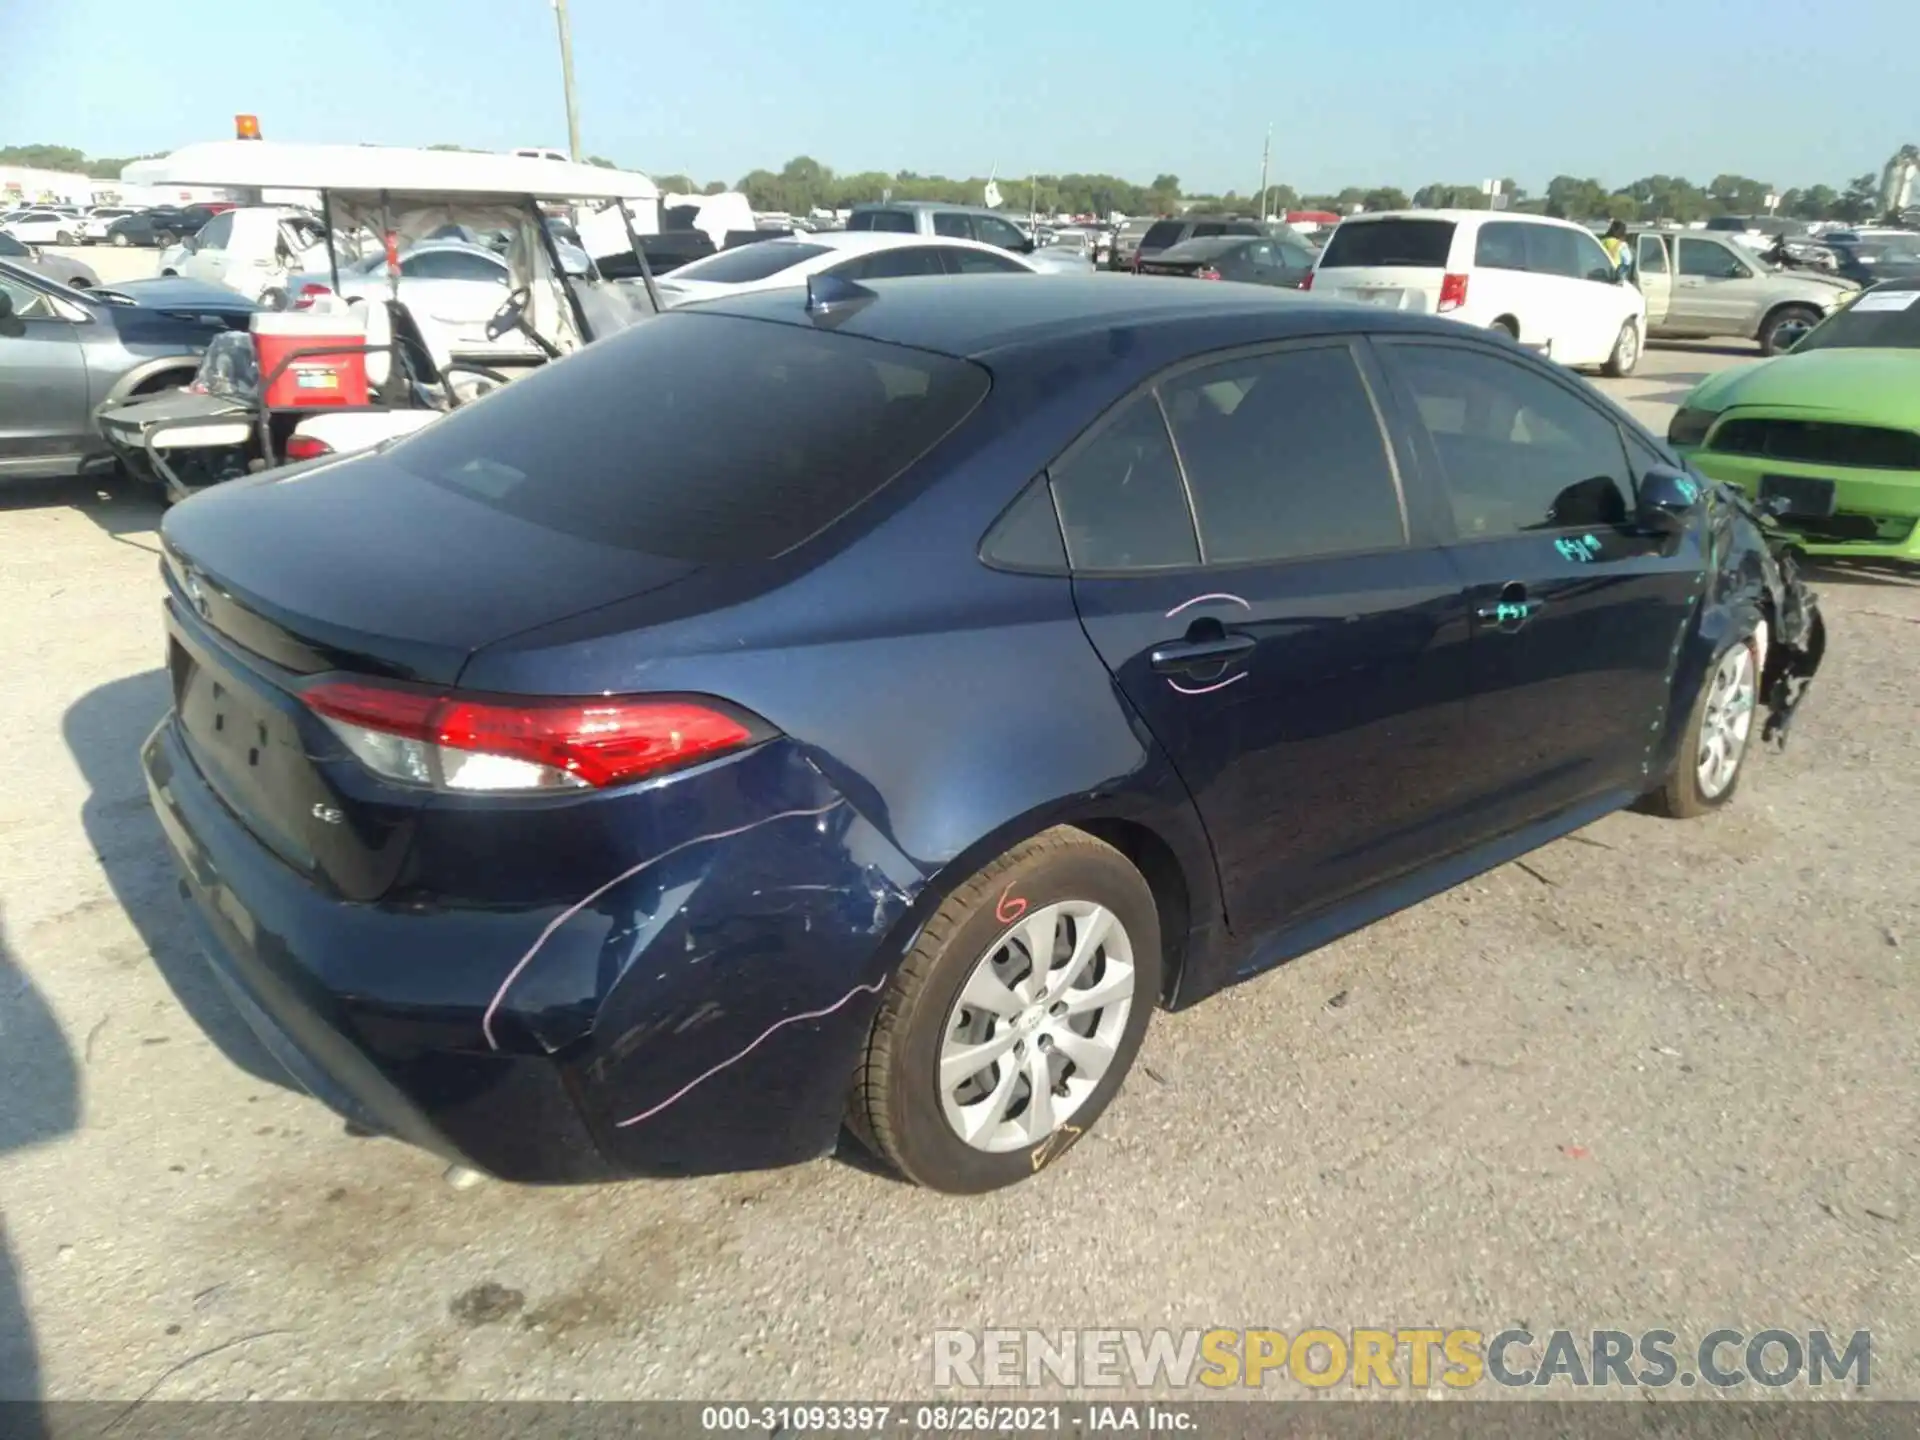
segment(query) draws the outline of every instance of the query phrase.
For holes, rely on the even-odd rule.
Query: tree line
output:
[[[955,179],[909,171],[841,174],[809,156],[791,158],[780,170],[754,169],[730,187],[719,179],[701,184],[683,174],[655,174],[663,192],[715,194],[730,188],[744,192],[756,211],[799,213],[891,199],[981,204],[990,178],[999,186],[1003,207],[1016,212],[1158,215],[1181,211],[1257,213],[1260,195],[1186,193],[1177,175],[1161,174],[1145,185],[1103,173]],[[1862,222],[1873,218],[1878,207],[1878,177],[1869,171],[1838,187],[1820,184],[1777,191],[1767,182],[1725,173],[1705,185],[1659,173],[1612,189],[1596,179],[1557,175],[1536,195],[1509,178],[1501,182],[1508,208],[1576,219],[1671,220],[1688,223],[1723,214],[1767,214],[1767,196],[1776,196],[1775,214],[1793,219]],[[1349,186],[1336,192],[1302,192],[1283,182],[1269,186],[1265,200],[1268,210],[1376,211],[1409,208],[1488,208],[1492,202],[1479,185],[1434,182],[1408,193],[1394,186]],[[123,166],[145,156],[91,159],[72,147],[38,144],[0,147],[0,163],[76,172],[98,179],[117,179]],[[617,169],[613,160],[596,155],[588,163]],[[468,147],[443,143],[429,148],[460,151]]]

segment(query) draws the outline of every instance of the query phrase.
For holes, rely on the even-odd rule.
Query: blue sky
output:
[[[1780,186],[1845,182],[1920,136],[1909,0],[1850,0],[1835,24],[1803,0],[1681,0],[1616,6],[1519,0],[1369,0],[1365,5],[1247,0],[1046,0],[988,5],[966,0],[571,0],[583,147],[640,169],[728,180],[805,152],[837,169],[945,173],[1109,172],[1144,181],[1171,171],[1193,192],[1257,186],[1263,130],[1275,125],[1273,177],[1309,191],[1350,183],[1414,186],[1510,174],[1537,192],[1558,171],[1620,183],[1647,173],[1744,173]],[[0,0],[0,143],[63,142],[96,154],[128,154],[230,135],[235,112],[257,112],[270,139],[477,146],[566,145],[553,13],[547,0],[388,0],[334,7],[320,0],[182,7],[145,0]]]

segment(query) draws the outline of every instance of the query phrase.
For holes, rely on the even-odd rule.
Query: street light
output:
[[[574,79],[567,0],[551,0],[556,17],[563,72],[563,79],[569,138],[569,156],[576,163],[582,160]]]

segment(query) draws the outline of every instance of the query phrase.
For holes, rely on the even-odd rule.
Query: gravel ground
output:
[[[1071,1160],[1006,1194],[965,1202],[920,1193],[837,1159],[771,1174],[561,1191],[447,1184],[437,1161],[388,1141],[360,1139],[282,1081],[222,1005],[195,959],[136,770],[135,747],[163,709],[152,505],[130,494],[47,485],[0,496],[0,729],[14,737],[0,822],[0,1394],[60,1397],[715,1397],[924,1395],[929,1389],[936,1327],[1301,1326],[1667,1328],[1695,1341],[1715,1327],[1874,1330],[1874,1393],[1920,1399],[1920,1138],[1912,954],[1920,942],[1918,580],[1885,574],[1821,574],[1832,649],[1789,751],[1757,758],[1730,810],[1688,825],[1623,814],[1154,1027],[1127,1091]],[[1706,348],[1655,350],[1640,377],[1611,387],[1656,424],[1696,377],[1738,356]]]

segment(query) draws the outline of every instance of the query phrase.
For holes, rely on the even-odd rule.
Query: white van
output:
[[[285,207],[246,207],[226,210],[210,219],[195,235],[161,253],[160,272],[163,276],[179,275],[222,285],[256,299],[283,287],[289,274],[326,266],[325,239],[319,222],[308,213]]]
[[[1358,215],[1341,220],[1320,255],[1307,287],[1319,295],[1447,316],[1476,327],[1504,329],[1521,343],[1569,367],[1596,366],[1617,377],[1632,372],[1645,345],[1645,301],[1637,286],[1617,276],[1595,235],[1579,225],[1545,217],[1491,211],[1431,210]]]

